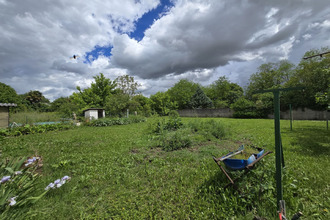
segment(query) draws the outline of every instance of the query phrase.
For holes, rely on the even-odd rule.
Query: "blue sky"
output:
[[[33,90],[37,90],[50,100],[68,96],[77,91],[76,86],[84,88],[89,87],[95,75],[101,72],[112,80],[121,75],[128,74],[141,84],[139,91],[147,97],[159,91],[165,91],[181,79],[189,79],[204,86],[210,84],[222,76],[226,76],[229,80],[242,86],[246,86],[249,78],[261,64],[287,59],[297,65],[306,51],[330,46],[330,9],[327,0],[303,1],[297,0],[257,1],[172,0],[148,0],[138,1],[134,0],[92,1],[70,0],[62,4],[57,1],[52,1],[47,4],[39,4],[38,0],[13,1],[7,0],[0,0],[0,82],[10,85],[20,94]],[[74,54],[79,55],[78,59],[70,59]]]
[[[134,23],[134,27],[135,25],[134,31],[129,32],[128,35],[132,38],[138,41],[140,41],[143,39],[145,30],[147,30],[153,24],[154,20],[158,19],[172,7],[174,5],[168,0],[161,0],[157,7],[147,12],[141,17],[136,21]],[[84,62],[89,63],[93,60],[98,59],[99,55],[103,55],[108,57],[112,56],[111,51],[113,47],[111,46],[97,46],[91,51],[86,53],[85,55],[86,59]]]

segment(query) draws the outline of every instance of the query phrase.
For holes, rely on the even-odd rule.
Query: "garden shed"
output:
[[[105,110],[101,108],[90,108],[83,111],[86,119],[91,120],[95,119],[104,118],[105,116]]]
[[[0,128],[5,128],[9,126],[9,107],[13,107],[17,106],[16,104],[12,103],[0,103]]]

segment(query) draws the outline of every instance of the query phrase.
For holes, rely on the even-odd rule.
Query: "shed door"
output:
[[[98,118],[103,118],[103,110],[98,110]]]

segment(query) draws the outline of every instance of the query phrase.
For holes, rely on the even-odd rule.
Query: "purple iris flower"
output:
[[[1,179],[0,183],[4,183],[10,180],[11,176],[5,176]]]

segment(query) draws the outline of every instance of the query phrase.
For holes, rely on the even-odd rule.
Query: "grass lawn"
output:
[[[232,219],[252,219],[256,215],[272,219],[276,217],[275,154],[271,154],[258,164],[256,168],[245,176],[239,184],[240,192],[230,189],[224,190],[227,181],[212,158],[236,149],[241,144],[251,144],[274,151],[274,121],[263,119],[232,119],[216,118],[215,120],[223,124],[231,132],[225,139],[203,142],[189,148],[168,152],[150,146],[150,125],[155,118],[143,123],[106,127],[81,127],[71,130],[6,138],[1,143],[2,158],[26,157],[39,154],[43,159],[42,176],[39,184],[41,192],[51,182],[65,175],[72,176],[71,181],[59,188],[51,191],[29,210],[27,210],[28,216],[35,219]],[[290,131],[290,121],[281,121],[282,141],[286,166],[283,179],[284,197],[289,218],[299,210],[305,215],[300,219],[330,219],[330,160],[330,131],[326,130],[325,121],[294,121],[293,131]],[[210,120],[201,118],[182,118],[184,123],[193,120]]]

